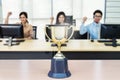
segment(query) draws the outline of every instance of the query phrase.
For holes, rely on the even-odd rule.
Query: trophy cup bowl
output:
[[[51,63],[51,69],[48,74],[49,77],[56,78],[66,78],[70,76],[71,76],[71,74],[69,70],[68,71],[68,66],[67,59],[63,54],[61,51],[61,47],[63,46],[67,46],[66,45],[65,43],[69,41],[69,40],[72,36],[74,32],[74,30],[73,26],[67,25],[46,25],[45,29],[45,33],[48,38],[52,41],[52,43],[56,44],[56,46],[58,49],[58,50],[54,57],[52,58]],[[48,29],[50,33],[47,33]]]

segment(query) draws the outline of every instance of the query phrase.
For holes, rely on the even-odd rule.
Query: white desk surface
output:
[[[105,46],[104,43],[99,43],[96,41],[92,42],[89,40],[71,40],[65,44],[67,44],[67,46],[61,48],[62,51],[77,51],[75,52],[80,51],[120,51],[120,46],[116,47],[109,46]],[[0,42],[0,51],[57,51],[57,47],[51,47],[51,43],[50,42],[46,42],[38,40],[26,40],[25,42],[21,42],[20,45],[12,46],[11,47],[5,46],[3,45],[4,41],[2,42]]]

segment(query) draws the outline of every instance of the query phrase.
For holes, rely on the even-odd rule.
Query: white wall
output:
[[[33,18],[50,18],[51,14],[51,0],[30,0],[33,1]]]
[[[26,11],[28,13],[29,21],[32,25],[34,25],[38,26],[38,32],[37,34],[39,39],[43,40],[44,38],[44,29],[45,25],[50,23],[50,17],[52,16],[56,17],[56,16],[59,11],[63,11],[67,14],[65,15],[73,15],[73,18],[76,19],[77,24],[77,28],[79,28],[79,26],[81,23],[81,19],[83,16],[87,16],[88,18],[87,24],[88,23],[90,23],[92,21],[93,17],[93,11],[97,9],[99,9],[103,11],[104,14],[104,6],[105,8],[104,4],[105,0],[2,0],[3,7],[2,5],[3,13],[3,20],[4,22],[4,18],[5,18],[8,11],[12,11],[13,15],[10,18],[10,23],[14,23],[18,21],[19,21],[19,13],[22,11]],[[104,22],[103,19],[102,22]]]
[[[58,12],[63,11],[65,12],[65,14],[70,15],[74,14],[72,13],[73,9],[73,5],[72,7],[73,3],[72,5],[73,0],[53,0],[53,15],[56,16]]]

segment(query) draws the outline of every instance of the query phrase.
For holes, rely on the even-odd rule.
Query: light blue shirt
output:
[[[97,23],[93,22],[92,23],[86,26],[85,27],[83,23],[80,27],[80,34],[82,35],[86,33],[87,31],[90,35],[90,39],[99,39],[100,37],[100,35],[101,23]]]

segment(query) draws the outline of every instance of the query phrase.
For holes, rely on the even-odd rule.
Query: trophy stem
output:
[[[64,53],[61,53],[61,42],[60,41],[57,43],[58,51],[54,57],[52,58],[57,59],[64,59],[66,57],[62,54]]]

